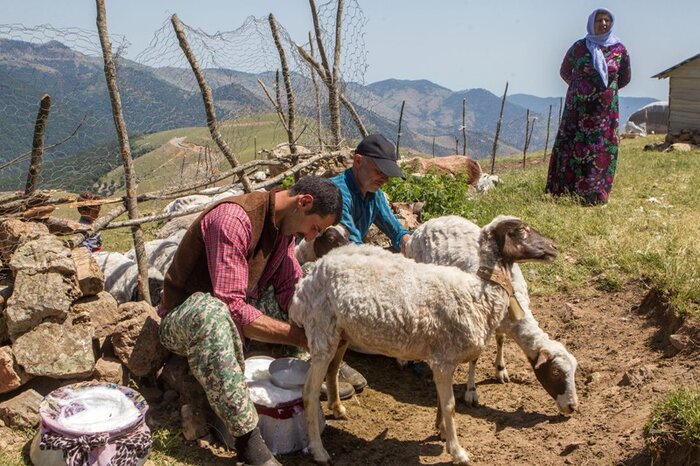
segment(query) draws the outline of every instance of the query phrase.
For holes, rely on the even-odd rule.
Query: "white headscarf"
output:
[[[598,46],[603,46],[608,47],[620,42],[619,38],[612,34],[612,28],[614,24],[614,15],[608,10],[600,7],[592,12],[588,19],[587,26],[587,34],[585,38],[587,48],[591,54],[594,67],[598,72],[605,86],[608,87],[608,66],[603,53]],[[599,35],[595,35],[595,23],[596,15],[601,12],[606,13],[611,17],[611,24],[610,29],[606,33]]]

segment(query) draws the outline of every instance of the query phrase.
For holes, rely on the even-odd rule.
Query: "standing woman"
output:
[[[630,61],[626,48],[612,32],[614,18],[611,12],[602,8],[594,11],[588,18],[586,37],[576,42],[570,47],[561,65],[560,76],[569,85],[561,122],[552,152],[547,179],[546,191],[554,195],[575,194],[586,204],[606,204],[613,183],[618,155],[618,90],[627,85],[631,78]]]

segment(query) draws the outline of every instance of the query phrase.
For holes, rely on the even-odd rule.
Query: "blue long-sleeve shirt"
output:
[[[402,237],[409,233],[400,223],[391,210],[385,196],[381,190],[374,192],[369,192],[363,197],[350,168],[330,180],[341,189],[343,200],[343,211],[340,223],[349,231],[349,241],[358,244],[362,244],[362,239],[367,233],[372,223],[388,236],[395,250],[400,250]]]

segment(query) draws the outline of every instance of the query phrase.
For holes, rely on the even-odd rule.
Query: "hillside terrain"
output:
[[[121,163],[104,76],[102,59],[76,51],[57,41],[40,44],[8,39],[0,39],[0,124],[0,164],[30,151],[38,100],[46,92],[52,97],[52,107],[45,138],[47,146],[63,140],[78,128],[75,136],[46,152],[44,165],[46,176],[42,184],[45,188],[85,189]],[[462,150],[462,101],[467,101],[466,121],[468,152],[472,157],[481,158],[491,153],[501,97],[483,89],[453,91],[425,80],[411,81],[392,79],[364,85],[347,82],[345,91],[370,132],[381,132],[393,139],[396,135],[401,102],[406,101],[401,140],[402,151],[446,155]],[[135,158],[156,148],[138,143],[143,136],[181,128],[205,127],[205,117],[200,94],[191,70],[170,67],[152,68],[126,59],[118,58],[118,76],[124,114]],[[203,70],[213,92],[218,120],[222,121],[246,118],[271,111],[272,107],[258,83],[258,78],[273,90],[275,78],[273,71],[256,74],[218,68]],[[557,107],[559,99],[520,95],[507,98],[498,148],[499,156],[521,151],[524,143],[526,107],[531,110],[531,119],[536,118],[530,149],[534,151],[545,146],[547,106],[554,101]],[[308,94],[312,86],[307,77],[293,73],[292,83],[301,98],[297,99],[299,115],[315,119],[315,108]],[[22,185],[27,166],[26,161],[4,169],[0,174],[0,189],[13,190]],[[654,99],[621,97],[622,122],[626,114]],[[350,141],[357,140],[359,134],[348,118],[344,118],[344,135]],[[306,131],[301,143],[314,141],[312,131]],[[555,118],[552,124],[550,142],[556,129]],[[283,140],[283,130],[280,124],[278,143]],[[324,112],[323,123],[329,125]]]

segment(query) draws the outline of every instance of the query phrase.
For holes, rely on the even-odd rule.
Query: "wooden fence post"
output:
[[[400,153],[399,151],[401,134],[402,126],[402,121],[404,112],[405,100],[403,100],[402,103],[400,111],[400,115],[398,125],[397,137],[396,148],[397,159],[400,158]]]
[[[492,151],[491,175],[495,172],[495,163],[496,153],[498,141],[502,120],[504,109],[508,88],[508,82],[506,82],[505,90],[503,96],[500,109],[499,118],[497,124]]]
[[[51,103],[51,98],[48,94],[44,94],[41,99],[35,125],[32,148],[31,160],[25,190],[25,196],[29,196],[36,191],[44,152],[44,139],[46,123],[48,119]]]
[[[543,158],[543,162],[546,158],[547,154],[548,143],[550,134],[550,125],[552,110],[552,106],[550,103],[549,108],[549,110],[547,123],[546,136],[546,140],[545,144]]]
[[[111,44],[107,30],[105,4],[104,0],[96,0],[97,6],[97,24],[104,61],[104,70],[111,101],[112,111],[120,147],[124,170],[126,189],[126,202],[129,219],[136,220],[140,217],[137,204],[135,173],[130,148],[127,130],[122,111],[121,101],[116,78],[116,70],[112,55]],[[139,274],[138,283],[138,298],[152,304],[148,284],[148,275],[147,258],[144,243],[144,238],[140,225],[133,225],[131,229]]]
[[[562,125],[561,124],[561,120],[563,112],[563,98],[560,98],[559,105],[559,109],[558,126]]]
[[[321,100],[320,91],[313,66],[309,63],[313,87],[314,85],[316,108],[316,113],[317,137],[319,144],[319,150],[322,151],[324,150],[324,145],[322,137],[322,117]],[[313,59],[314,55],[313,41],[311,33],[309,30],[308,36],[309,36],[310,55]]]
[[[463,146],[463,153],[462,155],[466,156],[467,152],[466,150],[467,146],[467,142],[466,121],[466,96],[463,100],[462,124]]]

